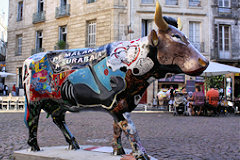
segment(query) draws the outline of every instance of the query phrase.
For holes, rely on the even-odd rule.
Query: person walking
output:
[[[16,96],[16,88],[15,83],[12,88],[12,96]]]
[[[6,85],[4,85],[3,95],[6,96],[8,95],[8,86]]]

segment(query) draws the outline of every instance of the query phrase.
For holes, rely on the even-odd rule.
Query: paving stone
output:
[[[160,160],[165,159],[206,159],[210,160],[219,159],[240,159],[240,144],[240,116],[218,117],[196,117],[174,116],[171,114],[147,114],[133,113],[132,117],[141,138],[143,146],[144,146],[149,154]],[[113,119],[108,113],[100,112],[83,112],[79,113],[70,113],[66,114],[66,121],[70,130],[76,138],[80,145],[104,145],[110,146],[112,138],[112,129]],[[24,117],[24,113],[0,113],[0,159],[6,160],[13,159],[13,150],[26,149],[30,147],[27,145],[28,131],[23,121]],[[38,140],[40,147],[47,146],[58,146],[67,145],[61,132],[58,128],[52,121],[51,116],[47,119],[45,113],[41,113],[38,131]],[[128,141],[123,134],[123,142],[124,148],[130,148]]]

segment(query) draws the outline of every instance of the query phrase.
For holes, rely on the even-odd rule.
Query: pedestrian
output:
[[[218,90],[214,88],[215,87],[211,85],[210,88],[211,89],[207,92],[206,97],[207,102],[207,106],[206,106],[208,110],[212,110],[216,116],[218,114],[218,110],[219,98],[219,94]]]
[[[8,86],[6,85],[4,85],[3,95],[6,96],[8,95]]]
[[[16,88],[15,83],[12,88],[12,96],[16,96]]]
[[[196,86],[195,88],[195,92],[193,93],[192,97],[187,100],[193,101],[189,103],[189,107],[191,110],[191,115],[195,115],[196,112],[199,116],[202,111],[204,106],[204,95],[202,91],[201,90],[200,86]]]
[[[4,87],[1,83],[0,86],[0,96],[4,95],[3,94],[3,87]]]
[[[174,95],[174,89],[172,85],[171,85],[169,89],[166,93],[166,94],[169,99],[169,103],[168,101],[169,107],[169,111],[173,111]]]

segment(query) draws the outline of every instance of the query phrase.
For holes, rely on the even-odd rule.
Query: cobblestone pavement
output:
[[[147,114],[133,113],[132,116],[137,128],[143,144],[149,154],[161,160],[162,159],[192,159],[196,160],[205,159],[209,160],[232,159],[240,159],[240,116],[216,117],[189,117],[179,116],[175,117],[170,114]],[[91,145],[111,145],[112,135],[112,117],[106,113],[100,112],[84,112],[80,113],[69,113],[66,117],[66,121],[70,129],[77,139],[80,145],[90,144]],[[19,150],[28,148],[27,142],[28,132],[23,121],[24,113],[0,113],[0,159],[13,159],[12,155],[14,150]],[[63,136],[59,129],[55,125],[50,117],[47,119],[45,113],[41,113],[38,134],[39,146],[67,145]],[[130,147],[124,135],[123,142],[125,148],[130,148]]]

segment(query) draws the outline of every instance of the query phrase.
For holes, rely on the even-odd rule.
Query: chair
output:
[[[18,101],[19,97],[16,97],[14,96],[10,98],[9,105],[9,109],[12,110],[17,110],[18,108]]]
[[[11,98],[12,97],[7,96],[3,96],[2,99],[2,103],[1,103],[2,105],[2,109],[5,110],[9,110],[9,102]]]
[[[4,109],[2,107],[2,97],[0,97],[0,110]]]
[[[24,97],[19,97],[18,102],[18,109],[20,110],[24,110],[25,106],[25,97],[23,96]]]

